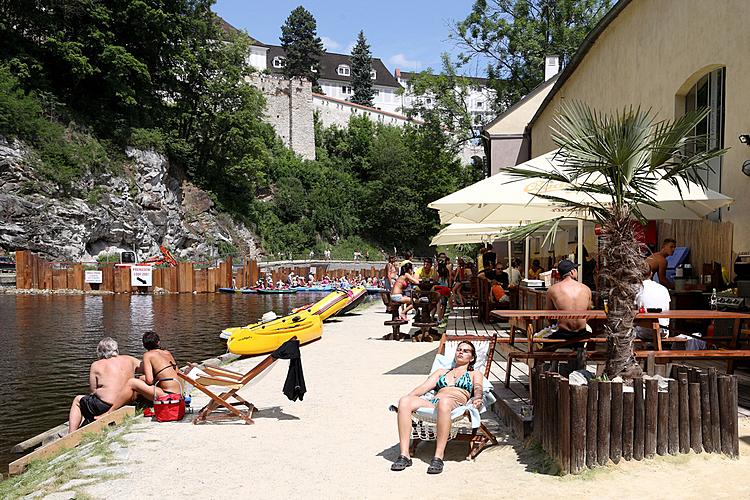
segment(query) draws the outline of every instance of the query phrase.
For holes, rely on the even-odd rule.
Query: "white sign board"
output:
[[[152,266],[131,266],[131,286],[142,286],[147,287],[152,286]]]
[[[101,284],[103,281],[102,275],[103,275],[102,271],[86,270],[84,274],[84,279],[85,283],[94,284]]]
[[[316,268],[315,266],[311,266],[309,270],[309,273],[312,274],[316,274]]]

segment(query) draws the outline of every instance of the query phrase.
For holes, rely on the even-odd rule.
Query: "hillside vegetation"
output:
[[[462,168],[437,119],[401,129],[375,124],[364,118],[353,118],[347,129],[316,127],[317,161],[305,161],[291,153],[263,120],[264,96],[244,79],[253,70],[245,64],[249,38],[221,30],[208,0],[161,2],[122,0],[108,3],[52,0],[35,2],[5,2],[0,8],[0,135],[21,140],[34,150],[37,170],[60,187],[56,195],[86,198],[86,193],[73,192],[72,181],[89,171],[118,171],[125,162],[124,150],[127,145],[161,151],[195,183],[212,194],[217,206],[256,230],[267,252],[303,253],[341,244],[348,248],[424,248],[438,228],[437,217],[425,204],[455,189],[463,181],[477,176]]]

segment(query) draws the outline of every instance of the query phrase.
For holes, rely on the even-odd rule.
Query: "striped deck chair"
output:
[[[477,352],[477,359],[475,363],[475,369],[482,370],[484,378],[483,385],[483,406],[478,410],[468,403],[453,410],[451,414],[453,424],[449,436],[449,440],[465,441],[469,443],[469,453],[467,458],[473,459],[483,450],[492,445],[496,445],[497,441],[493,434],[481,421],[480,414],[496,401],[492,393],[492,386],[488,380],[498,335],[488,336],[466,335],[447,335],[443,333],[436,358],[431,372],[439,368],[449,368],[454,358],[456,348],[461,341],[471,341]],[[410,454],[413,456],[417,446],[421,441],[432,441],[436,439],[437,409],[421,408],[412,414],[412,431],[410,449]],[[429,393],[422,397],[431,399],[435,394]]]

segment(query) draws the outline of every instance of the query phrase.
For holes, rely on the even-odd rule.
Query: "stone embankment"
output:
[[[120,172],[87,173],[73,183],[66,197],[59,187],[41,176],[35,167],[34,152],[18,141],[10,142],[0,136],[0,247],[7,250],[28,249],[54,260],[79,262],[110,248],[135,250],[139,258],[160,255],[159,244],[168,247],[178,259],[205,260],[218,257],[221,247],[232,246],[251,259],[258,254],[255,235],[247,228],[224,213],[219,212],[208,194],[190,183],[164,156],[155,152],[127,148],[127,160]]]

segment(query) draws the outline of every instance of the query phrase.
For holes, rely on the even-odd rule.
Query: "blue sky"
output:
[[[338,1],[313,0],[305,2],[280,0],[262,2],[242,0],[217,0],[213,10],[235,27],[246,30],[250,35],[264,43],[279,44],[280,28],[292,9],[301,4],[315,16],[319,34],[329,52],[348,53],[360,29],[364,31],[374,56],[380,58],[392,72],[398,67],[403,70],[420,71],[429,68],[440,69],[440,56],[442,52],[459,53],[453,41],[449,40],[450,22],[464,19],[471,9],[474,0],[387,0],[365,1],[360,0]],[[463,73],[470,76],[483,76],[484,68],[477,64],[464,68]]]

